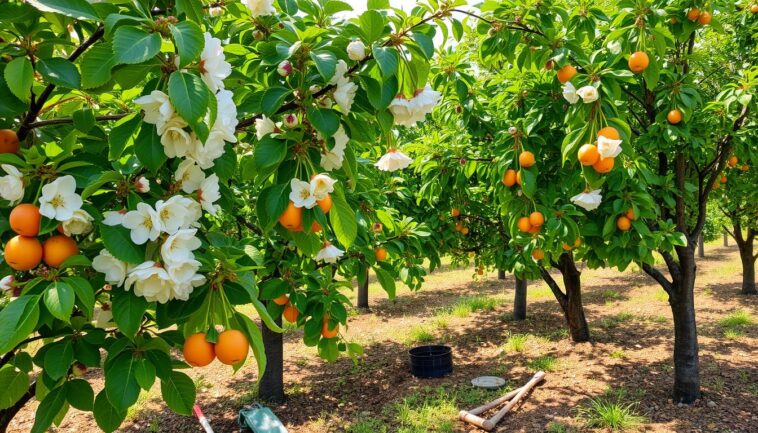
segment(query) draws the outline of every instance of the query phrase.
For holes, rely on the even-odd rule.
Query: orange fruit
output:
[[[557,71],[557,77],[559,81],[563,84],[570,80],[577,74],[577,70],[571,65],[566,65]]]
[[[697,21],[699,18],[701,13],[699,9],[695,8],[693,8],[689,10],[687,14],[687,18],[691,21]]]
[[[462,222],[459,221],[455,223],[455,230],[460,232],[464,227],[462,223]]]
[[[636,216],[633,208],[629,208],[625,214],[626,217],[630,220],[635,220],[636,218]]]
[[[517,173],[514,169],[509,169],[504,173],[503,177],[502,182],[506,187],[510,187],[516,184]]]
[[[609,158],[604,158],[597,161],[593,166],[596,172],[603,174],[608,173],[613,169],[615,162],[615,158],[611,157],[607,157]]]
[[[728,179],[727,180],[727,176],[723,175],[725,176],[722,176],[720,180],[722,184],[723,184],[727,183]]]
[[[65,235],[60,234],[52,237],[46,240],[43,245],[43,259],[46,264],[51,267],[58,267],[67,259],[72,256],[77,255],[79,251],[76,242],[71,238]]]
[[[460,216],[460,210],[457,208],[452,208],[451,211],[451,215],[452,217],[456,217]]]
[[[232,329],[222,332],[219,336],[215,348],[216,355],[220,362],[229,365],[237,364],[247,358],[249,347],[249,343],[246,337],[241,331]]]
[[[603,128],[598,131],[597,136],[603,136],[607,138],[616,140],[620,139],[620,135],[617,129],[613,127],[608,126]]]
[[[382,247],[378,247],[376,248],[375,249],[375,256],[377,261],[384,261],[387,257],[388,254],[386,249]]]
[[[202,367],[211,363],[216,356],[215,353],[214,345],[206,340],[206,333],[197,333],[188,337],[185,341],[183,348],[183,354],[187,363],[194,367]]]
[[[579,248],[577,247],[581,246],[582,242],[580,238],[576,238],[574,242],[574,248]]]
[[[541,212],[535,211],[530,214],[529,219],[530,224],[534,227],[538,227],[544,224],[545,218],[544,220],[544,216]]]
[[[287,303],[285,307],[283,312],[283,316],[288,322],[293,323],[297,322],[297,319],[299,315],[299,311],[295,306],[290,303]]]
[[[302,230],[302,215],[303,209],[295,206],[294,202],[290,201],[285,211],[280,215],[279,219],[279,223],[284,227],[292,231],[298,231]],[[296,230],[299,228],[301,230]]]
[[[544,251],[540,249],[534,249],[532,253],[532,258],[537,261],[544,259]]]
[[[758,12],[758,4],[753,4],[750,9],[753,14],[757,14]]]
[[[519,163],[522,167],[527,168],[532,167],[535,163],[535,157],[533,153],[529,151],[523,151],[519,156]]]
[[[732,168],[736,166],[738,162],[738,158],[734,155],[733,155],[727,160],[729,167],[733,167]],[[11,215],[12,217],[12,214]]]
[[[289,303],[289,299],[288,295],[284,294],[274,299],[273,300],[274,303],[281,306],[286,304]]]
[[[703,12],[702,12],[698,18],[698,22],[702,25],[704,26],[710,24],[711,20],[711,15],[709,12],[705,11]]]
[[[532,227],[529,217],[522,217],[518,219],[517,225],[518,229],[522,232],[529,232]]]
[[[669,111],[667,115],[667,121],[672,124],[677,124],[681,122],[682,120],[682,114],[680,110],[676,109]]]
[[[720,183],[717,179],[713,184],[712,188],[713,190],[717,190],[719,189],[721,184]]]
[[[14,232],[23,236],[32,237],[36,236],[39,232],[41,217],[39,210],[35,205],[26,203],[17,205],[11,212],[9,218],[10,226]]]
[[[536,234],[540,232],[540,228],[542,227],[537,226],[533,226],[529,229],[528,233],[532,234]]]
[[[321,330],[322,337],[327,339],[336,337],[339,332],[339,324],[335,324],[334,328],[329,329],[329,319],[324,318],[322,322],[322,332]]]
[[[637,51],[630,56],[628,63],[629,69],[633,72],[638,74],[643,72],[648,67],[650,62],[649,57],[646,53],[641,51]]]
[[[617,219],[617,223],[616,224],[618,229],[622,231],[626,231],[630,230],[631,226],[631,222],[629,218],[626,216],[622,215]]]
[[[522,185],[522,181],[520,172],[519,170],[516,174],[516,182],[518,185]]]
[[[569,251],[573,248],[571,246],[566,243],[562,243],[562,249],[565,251]]]
[[[310,231],[313,233],[317,233],[321,232],[322,228],[320,224],[316,221],[313,221],[311,225],[311,227]]]
[[[463,227],[461,230],[461,234],[465,236],[466,235],[470,232],[470,229],[467,227]]]
[[[37,267],[42,260],[43,254],[43,248],[39,240],[33,237],[27,237],[19,235],[10,239],[6,244],[4,251],[4,259],[12,269],[19,271],[26,271]]]
[[[317,204],[319,207],[323,212],[325,214],[329,213],[329,212],[332,207],[333,203],[332,199],[330,195],[327,195],[327,197],[321,200],[317,200]]]
[[[591,166],[597,163],[600,159],[600,155],[596,146],[592,144],[586,144],[581,146],[578,152],[578,159],[581,164],[587,166]]]
[[[747,164],[743,164],[741,167],[741,171],[746,172],[749,170],[749,165]]]
[[[16,132],[10,129],[2,129],[0,132],[0,154],[5,153],[18,153],[20,149],[20,143],[18,138]]]

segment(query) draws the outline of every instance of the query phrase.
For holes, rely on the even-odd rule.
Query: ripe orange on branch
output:
[[[215,353],[214,345],[206,340],[206,333],[197,333],[188,337],[185,341],[183,348],[183,354],[186,362],[194,367],[202,367],[211,363],[216,356]]]
[[[533,153],[529,151],[524,151],[520,153],[519,158],[519,163],[522,167],[527,168],[528,168],[532,167],[535,163],[535,157]]]
[[[573,78],[577,73],[576,68],[571,65],[566,65],[557,71],[557,77],[560,82],[564,84]]]
[[[532,258],[537,261],[544,259],[544,251],[541,249],[534,249],[532,253]]]
[[[586,144],[581,146],[578,152],[578,159],[581,164],[587,166],[591,166],[597,163],[600,159],[600,155],[596,146],[592,144]]]
[[[20,149],[20,143],[18,138],[16,132],[10,129],[0,129],[0,154],[5,153],[18,153]]]
[[[532,226],[529,217],[522,217],[518,220],[517,225],[518,229],[522,232],[527,233],[532,229]]]
[[[375,250],[375,257],[377,261],[384,261],[387,257],[388,254],[386,249],[382,247],[376,247]]]
[[[701,14],[700,10],[696,8],[693,8],[688,11],[687,16],[688,19],[693,22],[698,20]]]
[[[6,244],[4,251],[4,259],[9,266],[15,270],[20,271],[26,271],[36,268],[42,260],[43,254],[43,248],[39,240],[33,237],[28,237],[19,235],[10,239]]]
[[[286,305],[289,301],[289,297],[285,294],[282,295],[274,299],[273,300],[274,303],[281,306],[284,305]]]
[[[648,55],[645,52],[639,51],[632,54],[629,59],[628,62],[629,69],[633,72],[638,74],[643,72],[649,65],[650,60]]]
[[[626,217],[630,220],[635,220],[636,218],[636,216],[633,208],[629,208],[625,214]]]
[[[39,232],[41,217],[39,210],[35,205],[26,203],[17,205],[11,212],[9,218],[9,224],[13,231],[20,235],[31,237],[36,236]]]
[[[297,322],[297,319],[299,315],[299,311],[295,306],[290,303],[287,303],[285,307],[283,312],[283,316],[288,322],[293,323]]]
[[[738,162],[738,160],[737,156],[733,155],[729,157],[728,162],[729,167],[733,167],[732,168],[736,166]]]
[[[607,138],[616,140],[620,139],[620,135],[617,129],[613,127],[608,126],[599,130],[597,134],[598,137],[603,136]]]
[[[611,157],[607,157],[609,158],[604,158],[597,161],[593,166],[594,170],[599,173],[604,174],[609,173],[613,168],[615,164],[615,158]]]
[[[334,328],[329,329],[329,319],[324,318],[322,322],[322,332],[321,330],[322,337],[327,339],[336,337],[339,332],[339,324],[335,324]]]
[[[617,222],[616,224],[618,229],[622,231],[626,231],[630,230],[631,226],[631,222],[629,218],[627,216],[623,215],[619,217],[618,216]]]
[[[677,109],[672,109],[667,115],[667,121],[671,124],[679,124],[682,120],[682,115],[681,111]]]
[[[284,227],[289,230],[295,231],[299,227],[302,231],[302,217],[303,209],[295,206],[294,202],[290,201],[286,209],[280,216],[278,222]]]
[[[534,227],[538,227],[543,225],[545,220],[544,216],[541,212],[535,211],[530,214],[529,219],[530,224]]]
[[[321,200],[317,200],[317,204],[324,214],[328,214],[331,209],[333,205],[333,201],[330,195],[327,195],[326,198],[325,198]]]
[[[451,215],[452,217],[456,217],[460,216],[460,210],[457,208],[452,208],[451,211]]]
[[[516,184],[517,177],[517,173],[514,169],[509,169],[504,173],[502,182],[506,187],[510,187]]]
[[[233,329],[229,329],[221,333],[218,338],[215,348],[216,355],[220,362],[229,365],[236,364],[244,360],[247,356],[249,348],[249,344],[247,339],[241,331]]]
[[[710,24],[711,20],[711,15],[709,12],[705,11],[703,12],[702,12],[698,18],[698,22],[702,25],[704,26]]]
[[[58,267],[67,259],[72,256],[77,255],[79,251],[76,242],[71,238],[65,235],[60,234],[52,237],[46,240],[43,245],[43,259],[46,264],[51,267]]]

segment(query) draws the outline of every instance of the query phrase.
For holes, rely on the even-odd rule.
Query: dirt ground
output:
[[[288,402],[273,409],[292,433],[354,432],[467,432],[473,429],[455,420],[458,409],[475,407],[498,396],[497,392],[478,392],[469,385],[471,378],[482,375],[502,375],[511,387],[527,382],[536,369],[548,369],[546,381],[498,426],[497,432],[540,432],[607,431],[588,427],[584,410],[593,398],[610,396],[629,404],[645,420],[628,431],[665,432],[758,432],[758,297],[739,296],[741,269],[736,247],[707,246],[705,259],[699,261],[696,297],[703,399],[690,407],[671,404],[673,334],[671,316],[664,292],[649,278],[635,269],[622,273],[606,270],[584,270],[582,277],[585,307],[593,338],[592,343],[574,344],[568,339],[558,305],[542,281],[529,282],[528,320],[520,322],[510,320],[513,292],[512,276],[501,282],[494,272],[472,281],[472,268],[434,272],[421,292],[401,291],[393,303],[373,284],[370,299],[372,311],[350,317],[347,337],[364,345],[365,355],[358,365],[345,358],[331,364],[319,360],[313,350],[302,345],[300,332],[290,330],[285,337],[285,374]],[[252,363],[233,375],[231,369],[216,362],[209,367],[190,371],[199,387],[198,400],[217,433],[239,431],[234,422],[240,405],[255,401],[256,366]],[[202,432],[195,419],[176,415],[165,408],[157,389],[143,394],[121,432]],[[455,373],[442,379],[422,380],[409,375],[406,350],[421,341],[445,343],[453,348]],[[55,432],[98,431],[91,415],[72,410]],[[31,427],[35,405],[18,415],[9,432],[28,432]],[[454,308],[474,295],[487,297],[487,308],[469,313]],[[731,325],[723,320],[736,312],[748,313],[751,323]],[[96,391],[102,387],[97,371],[88,373]]]

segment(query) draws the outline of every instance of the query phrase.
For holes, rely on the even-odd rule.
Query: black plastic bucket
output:
[[[452,373],[453,369],[452,351],[450,347],[441,345],[431,345],[427,346],[420,346],[409,350],[411,373],[415,376],[421,378],[438,378]]]

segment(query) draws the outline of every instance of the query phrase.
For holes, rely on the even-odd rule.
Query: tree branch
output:
[[[551,290],[564,311],[568,308],[568,298],[566,294],[562,291],[557,283],[550,274],[547,269],[542,266],[539,267],[542,278]]]
[[[74,121],[72,117],[64,117],[62,118],[58,118],[38,121],[32,123],[27,126],[29,130],[42,127],[65,124],[70,124]],[[97,121],[108,121],[119,120],[133,113],[123,113],[121,114],[116,114],[96,116],[95,119]]]
[[[657,269],[646,263],[642,263],[642,270],[659,283],[666,293],[668,294],[669,298],[673,300],[675,296],[673,288],[673,284]]]

